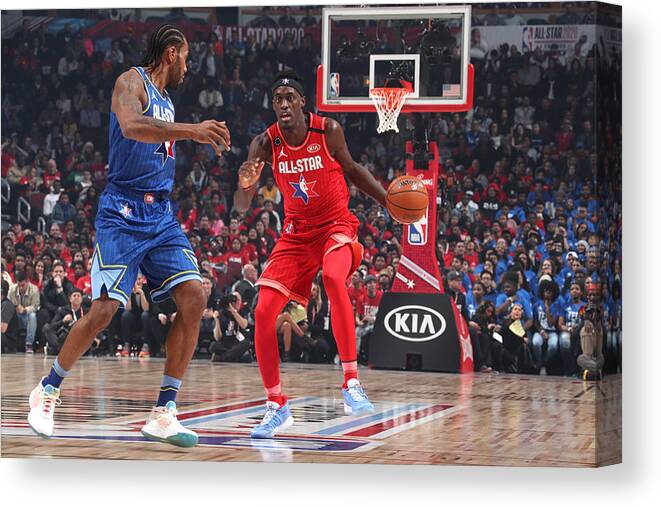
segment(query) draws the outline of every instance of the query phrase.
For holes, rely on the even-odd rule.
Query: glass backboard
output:
[[[318,108],[323,111],[373,111],[374,107],[369,96],[370,87],[398,86],[397,81],[403,79],[412,84],[413,89],[404,106],[403,111],[423,111],[468,110],[472,104],[472,70],[469,65],[471,6],[450,6],[324,8],[322,19],[322,64],[318,72]]]

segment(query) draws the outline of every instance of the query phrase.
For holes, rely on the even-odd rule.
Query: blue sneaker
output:
[[[283,430],[291,426],[294,422],[288,402],[281,406],[276,403],[271,401],[266,401],[266,412],[262,421],[259,425],[252,429],[251,434],[251,438],[260,438],[265,439],[273,437],[277,431]]]
[[[344,401],[344,411],[346,415],[357,415],[363,413],[374,411],[374,406],[368,399],[363,389],[358,380],[354,378],[349,380],[347,383],[347,388],[342,390]]]

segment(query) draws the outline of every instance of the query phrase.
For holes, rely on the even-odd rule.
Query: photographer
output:
[[[76,321],[83,317],[85,311],[82,307],[83,293],[80,289],[76,288],[69,294],[69,304],[58,309],[50,323],[44,325],[43,333],[48,345],[50,354],[57,354],[65,340],[71,328]]]
[[[235,291],[230,295],[218,300],[218,307],[213,312],[214,325],[213,336],[214,340],[209,347],[212,362],[252,362],[252,356],[250,351],[253,341],[247,337],[248,319],[249,312],[247,308],[242,308],[242,299],[240,293]]]

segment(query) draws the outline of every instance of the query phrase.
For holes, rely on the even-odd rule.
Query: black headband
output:
[[[294,78],[290,77],[284,77],[277,80],[272,84],[271,89],[271,94],[273,95],[276,89],[281,86],[287,86],[295,89],[302,97],[305,96],[303,85],[299,81]]]

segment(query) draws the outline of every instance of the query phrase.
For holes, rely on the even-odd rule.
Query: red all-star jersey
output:
[[[325,133],[326,118],[309,112],[309,128],[305,141],[299,146],[294,147],[287,144],[277,122],[271,125],[267,130],[272,146],[272,167],[275,180],[284,198],[285,215],[287,220],[292,220],[297,224],[325,224],[348,214],[349,192],[345,181],[342,166],[331,156],[326,144]]]

